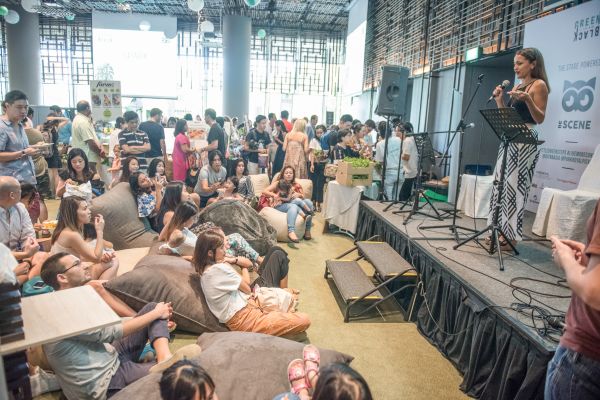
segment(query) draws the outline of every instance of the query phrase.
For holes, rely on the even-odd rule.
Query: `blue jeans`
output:
[[[299,213],[305,214],[304,207],[306,204],[312,212],[313,206],[311,201],[307,199],[295,199],[288,203],[282,203],[274,208],[287,214],[287,218],[288,232],[295,232],[295,225],[296,219]],[[307,218],[306,225],[306,231],[310,231],[312,223],[312,218]]]
[[[600,375],[600,361],[588,358],[576,352],[559,345],[552,360],[548,363],[544,396],[545,400],[565,400],[572,399],[585,400],[600,399],[600,385],[598,378]]]

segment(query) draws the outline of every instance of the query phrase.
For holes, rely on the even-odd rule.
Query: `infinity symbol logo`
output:
[[[584,112],[590,109],[594,100],[594,94],[596,82],[596,78],[594,77],[586,82],[582,80],[573,82],[568,81],[564,81],[562,104],[563,109],[567,112],[578,111]]]

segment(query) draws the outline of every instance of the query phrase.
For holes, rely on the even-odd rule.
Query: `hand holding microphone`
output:
[[[493,100],[499,96],[501,96],[504,90],[510,85],[510,81],[508,80],[504,80],[501,85],[497,86],[494,90],[492,94],[488,100],[488,103]]]

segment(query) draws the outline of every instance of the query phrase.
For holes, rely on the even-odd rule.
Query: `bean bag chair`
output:
[[[259,214],[273,227],[274,227],[277,233],[277,240],[280,242],[289,242],[287,226],[287,214],[270,207],[264,207]],[[297,179],[296,181],[302,186],[305,198],[311,199],[312,194],[312,181],[308,179]],[[305,223],[302,217],[298,216],[296,220],[296,229],[295,231],[298,238],[302,238],[305,232]]]
[[[144,247],[150,247],[158,234],[151,230],[147,230],[143,222],[138,216],[138,211],[136,201],[131,192],[129,183],[123,182],[116,185],[114,188],[102,195],[93,199],[91,203],[91,210],[93,215],[102,214],[105,220],[104,239],[113,243],[115,250],[119,250]]]
[[[302,358],[302,350],[305,344],[282,338],[257,333],[237,332],[226,333],[206,333],[200,336],[197,342],[202,349],[201,354],[193,359],[206,370],[215,383],[216,393],[221,400],[260,399],[270,399],[279,394],[290,391],[287,373],[288,364],[295,358]],[[162,374],[153,373],[133,383],[116,394],[111,398],[117,400],[161,400],[159,384]],[[354,358],[340,352],[320,348],[321,365],[325,366],[331,363],[350,363]]]
[[[230,200],[225,199],[212,204],[204,209],[199,215],[197,224],[211,222],[222,228],[226,235],[234,233],[239,233],[259,254],[264,255],[277,241],[276,233],[275,229],[253,209],[242,201]],[[195,232],[194,227],[190,229]]]

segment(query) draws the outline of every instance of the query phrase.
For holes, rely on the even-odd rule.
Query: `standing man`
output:
[[[216,121],[216,110],[209,108],[205,110],[205,118],[206,122],[210,127],[207,140],[209,145],[200,149],[200,152],[207,151],[219,150],[224,157],[226,157],[226,140],[224,131]],[[223,166],[225,166],[225,160],[223,160]]]
[[[144,132],[138,129],[139,121],[139,117],[137,113],[133,111],[128,111],[123,114],[123,116],[125,123],[125,128],[118,134],[120,149],[121,147],[121,159],[122,165],[128,156],[135,156],[138,160],[140,170],[146,171],[148,165],[145,154],[150,150],[150,145],[148,135]]]
[[[289,119],[289,112],[286,110],[284,110],[280,112],[281,120],[282,120],[287,130],[287,132],[291,132],[293,127],[291,122],[287,119]]]
[[[73,121],[71,146],[74,148],[79,148],[83,150],[87,156],[90,168],[97,173],[96,166],[106,155],[97,137],[91,117],[91,108],[89,102],[83,100],[78,102],[76,107],[77,113]]]
[[[147,134],[150,145],[150,150],[146,154],[147,162],[149,163],[156,158],[162,159],[166,167],[167,161],[167,156],[164,129],[160,122],[162,118],[162,111],[157,108],[150,109],[150,119],[139,125],[139,129]]]
[[[270,135],[266,132],[265,128],[267,124],[267,118],[263,115],[258,115],[255,120],[256,126],[255,128],[251,129],[246,138],[244,146],[244,150],[248,153],[248,171],[250,175],[254,175],[259,174],[259,163],[258,165],[259,154],[267,154],[268,150],[268,146],[271,142]]]
[[[306,121],[308,122],[306,130],[308,136],[309,142],[315,137],[315,132],[318,121],[318,117],[317,115],[313,115],[310,117],[310,121]]]
[[[28,98],[22,91],[15,90],[7,93],[2,104],[3,115],[0,118],[0,175],[5,176],[11,176],[23,183],[30,183],[36,185],[36,181],[32,157],[40,154],[37,149],[30,147],[24,128],[22,121],[27,117],[28,105]]]

